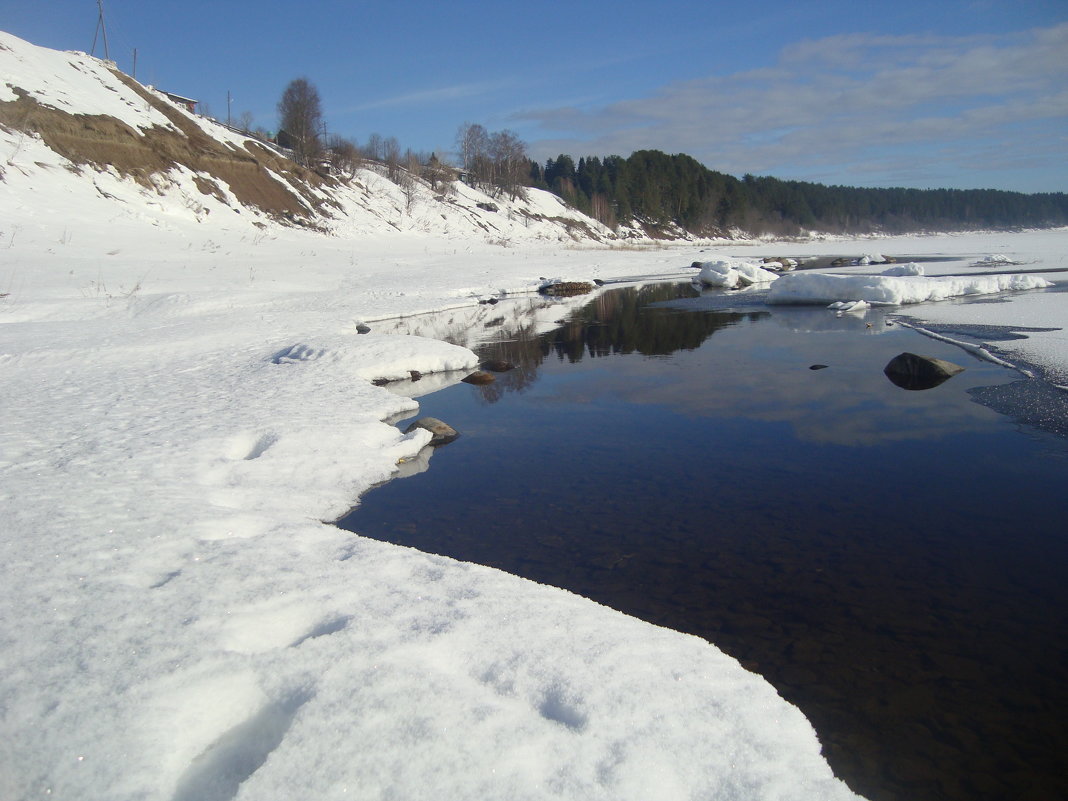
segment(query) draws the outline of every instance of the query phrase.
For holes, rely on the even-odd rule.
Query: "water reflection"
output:
[[[697,349],[716,332],[745,321],[770,316],[765,310],[744,312],[724,311],[705,314],[682,313],[673,305],[658,305],[685,299],[700,299],[700,292],[689,282],[625,288],[607,292],[570,314],[560,326],[542,334],[531,324],[512,329],[496,340],[476,346],[482,359],[499,359],[514,363],[517,369],[498,375],[495,383],[479,387],[480,396],[488,403],[496,403],[508,392],[524,392],[537,380],[540,366],[551,357],[572,363],[590,359],[621,355],[664,356]]]

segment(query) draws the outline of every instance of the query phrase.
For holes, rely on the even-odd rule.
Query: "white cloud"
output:
[[[707,76],[667,85],[654,94],[593,108],[563,107],[524,112],[519,118],[557,136],[534,143],[534,154],[626,154],[640,147],[690,153],[716,169],[735,174],[750,172],[788,176],[812,172],[814,166],[831,165],[846,170],[877,155],[882,163],[907,162],[909,173],[922,175],[923,159],[943,159],[937,148],[959,146],[963,163],[975,164],[968,154],[998,148],[1007,162],[1022,163],[1051,120],[1068,117],[1068,23],[1051,28],[993,36],[971,37],[846,35],[799,42],[783,49],[767,66],[744,72]],[[1063,171],[1068,155],[1061,140],[1060,157],[1054,165]],[[926,157],[917,149],[930,148]]]

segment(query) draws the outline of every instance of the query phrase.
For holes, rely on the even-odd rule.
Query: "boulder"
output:
[[[500,373],[509,371],[516,368],[513,363],[503,359],[493,359],[483,362],[481,365],[482,370]]]
[[[405,429],[405,433],[409,433],[417,429],[424,429],[431,432],[432,438],[429,444],[434,446],[446,444],[456,439],[460,435],[456,430],[439,419],[427,416],[419,419],[412,423]]]
[[[908,390],[923,390],[936,387],[951,377],[963,371],[965,368],[947,361],[933,357],[904,352],[893,358],[884,369],[884,373],[895,385]]]
[[[356,330],[358,334],[366,334],[371,331],[370,327],[365,324],[361,324],[356,325]]]

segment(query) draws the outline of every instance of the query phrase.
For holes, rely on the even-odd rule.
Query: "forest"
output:
[[[634,221],[650,234],[668,236],[675,226],[697,236],[716,236],[739,230],[753,234],[793,235],[806,231],[849,234],[874,232],[893,233],[1050,227],[1068,225],[1068,193],[1028,194],[998,190],[977,190],[844,187],[747,175],[740,179],[710,169],[688,155],[640,149],[626,158],[618,156],[573,158],[562,154],[542,165],[531,160],[529,185],[553,192],[572,205],[613,228]]]

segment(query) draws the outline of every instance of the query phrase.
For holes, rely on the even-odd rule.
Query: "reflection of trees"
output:
[[[689,284],[658,284],[640,288],[631,287],[605,292],[577,311],[561,327],[537,336],[533,325],[519,328],[512,339],[490,343],[477,348],[481,358],[506,360],[515,364],[517,369],[498,375],[495,383],[479,387],[482,398],[489,403],[497,402],[506,392],[522,392],[536,381],[538,368],[551,354],[574,363],[588,355],[595,358],[616,354],[669,355],[678,351],[696,349],[716,331],[765,313],[711,312],[688,312],[667,308],[649,308],[651,304],[700,294]]]

